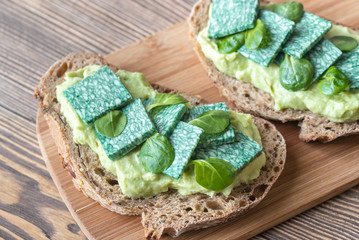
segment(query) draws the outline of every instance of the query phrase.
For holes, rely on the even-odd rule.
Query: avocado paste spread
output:
[[[141,165],[138,158],[138,154],[140,150],[140,146],[124,156],[114,161],[110,160],[105,153],[92,125],[86,125],[80,118],[65,97],[63,91],[70,87],[101,68],[101,66],[88,66],[75,72],[67,72],[63,83],[57,86],[57,99],[61,106],[61,112],[73,131],[73,138],[76,143],[84,145],[89,145],[93,151],[97,153],[103,167],[113,174],[117,175],[119,185],[123,193],[130,197],[150,197],[162,192],[168,191],[169,188],[178,190],[180,194],[185,195],[196,193],[203,193],[212,196],[217,192],[203,188],[196,182],[193,168],[188,168],[178,180],[172,178],[164,174],[155,174],[145,171]],[[153,98],[156,92],[147,81],[143,75],[139,73],[126,72],[120,69],[116,74],[134,98],[139,97],[143,100],[149,98]],[[263,152],[259,157],[255,159],[246,167],[237,174],[234,183],[221,191],[226,195],[229,195],[232,189],[241,183],[245,183],[259,176],[261,167],[265,165],[266,159]],[[261,144],[261,139],[257,128],[253,123],[250,115],[229,111],[229,113],[233,127],[239,130]]]
[[[330,96],[324,95],[317,87],[316,82],[308,89],[304,91],[291,92],[283,88],[279,80],[279,66],[272,62],[268,68],[249,60],[238,53],[223,54],[218,51],[215,42],[209,39],[208,34],[208,26],[199,33],[197,40],[200,45],[204,55],[214,63],[218,70],[232,77],[252,84],[256,87],[270,94],[274,99],[275,104],[274,109],[278,111],[289,108],[296,110],[309,110],[314,113],[322,115],[334,122],[349,122],[359,120],[359,91],[353,92],[348,92],[344,91],[336,95]],[[333,25],[332,29],[327,33],[326,37],[329,38],[335,36],[349,36],[355,39],[359,42],[359,34],[349,28],[337,25]]]

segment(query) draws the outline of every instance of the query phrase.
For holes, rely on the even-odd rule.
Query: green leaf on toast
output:
[[[348,88],[349,84],[349,80],[347,76],[335,66],[331,66],[319,79],[319,81],[317,85],[318,88],[323,94],[328,95],[335,95],[343,91]]]
[[[278,14],[284,17],[297,23],[301,20],[302,17],[304,12],[303,8],[303,4],[299,2],[293,1],[289,1],[291,2],[284,2],[279,4],[274,7],[273,11]]]
[[[151,111],[153,109],[157,108],[162,107],[179,104],[183,104],[188,102],[188,100],[177,94],[163,93],[157,93],[151,105],[149,105],[146,109],[147,111]]]
[[[281,64],[279,73],[280,81],[281,85],[286,89],[290,91],[295,91],[306,90],[313,82],[314,71],[315,71],[313,66],[311,62],[304,58],[300,59],[290,56],[286,54],[284,60]]]
[[[146,140],[146,141],[142,146],[138,156],[141,164],[146,171],[154,173],[160,173],[162,172],[171,166],[173,162],[175,157],[175,153],[173,148],[168,139],[163,134],[157,133],[152,136]]]
[[[192,161],[195,167],[195,178],[197,183],[203,187],[210,190],[217,191],[222,190],[232,184],[235,178],[236,170],[232,164],[221,159],[215,158],[210,158],[203,160],[196,160]]]
[[[219,51],[219,52],[228,54],[234,52],[235,52],[244,44],[245,40],[245,32],[240,32],[226,37],[220,38],[216,40],[217,47]]]
[[[125,114],[118,110],[113,110],[115,111],[111,111],[102,117],[96,120],[94,124],[95,124],[96,129],[102,136],[113,138],[118,136],[122,133],[126,126],[127,122],[127,118]]]
[[[358,44],[357,40],[351,37],[347,36],[335,36],[329,39],[329,40],[338,48],[342,51],[352,51],[356,48]]]
[[[214,134],[223,132],[227,127],[229,124],[229,113],[223,110],[210,110],[212,111],[207,111],[202,114],[197,118],[189,122],[189,124],[199,127],[203,129],[205,133]]]
[[[254,50],[267,47],[269,45],[270,41],[270,32],[266,27],[264,23],[259,19],[257,19],[255,28],[246,31],[245,34],[245,44],[248,50]]]

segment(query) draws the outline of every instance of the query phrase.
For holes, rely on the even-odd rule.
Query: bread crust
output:
[[[69,172],[77,189],[81,191],[87,196],[93,199],[109,210],[126,215],[142,215],[142,223],[145,228],[145,238],[150,239],[158,239],[164,234],[168,234],[174,237],[186,231],[212,226],[229,220],[246,212],[260,202],[265,196],[282,171],[284,166],[286,155],[286,148],[285,141],[282,136],[270,122],[259,118],[253,118],[253,122],[258,126],[267,158],[266,165],[261,170],[260,177],[246,184],[242,184],[234,189],[228,197],[221,194],[212,197],[202,194],[196,194],[185,196],[180,195],[175,189],[146,199],[140,198],[135,199],[127,197],[122,193],[115,176],[107,171],[101,166],[98,156],[88,146],[77,144],[73,141],[72,130],[60,112],[60,105],[56,98],[56,86],[64,81],[64,72],[73,71],[92,64],[107,65],[115,72],[118,68],[107,63],[102,57],[87,53],[75,53],[67,56],[54,64],[41,79],[39,84],[36,88],[34,94],[39,101],[39,106],[49,126],[52,135],[55,141],[64,166]],[[203,103],[196,97],[183,95],[193,104],[198,105]],[[154,87],[160,92],[175,92],[156,85]]]
[[[207,71],[209,77],[211,78],[221,94],[240,110],[263,118],[285,122],[290,121],[298,121],[301,128],[299,138],[303,141],[307,142],[312,141],[330,142],[339,137],[357,134],[359,134],[359,121],[347,123],[336,123],[331,121],[327,118],[318,114],[315,114],[309,111],[299,111],[291,109],[286,109],[279,111],[274,110],[274,100],[271,95],[255,87],[251,84],[229,76],[219,71],[211,60],[207,59],[204,55],[199,44],[196,39],[200,31],[207,26],[209,18],[208,13],[211,2],[211,0],[199,0],[194,6],[188,20],[190,31],[190,36],[193,41],[195,50],[201,62]]]

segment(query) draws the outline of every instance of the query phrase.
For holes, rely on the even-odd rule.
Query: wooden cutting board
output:
[[[354,186],[359,183],[359,150],[358,146],[359,136],[344,137],[328,144],[316,143],[305,143],[298,140],[299,130],[295,123],[280,124],[276,123],[277,127],[285,137],[287,145],[287,160],[284,171],[264,201],[246,215],[229,223],[203,230],[189,232],[182,235],[177,239],[220,239],[249,238],[286,220]],[[192,44],[188,37],[188,28],[185,22],[181,22],[150,37],[106,56],[107,60],[123,69],[144,73],[150,82],[192,94],[199,95],[209,102],[225,101],[218,94],[217,90],[208,78],[192,48]],[[140,221],[140,217],[122,216],[108,211],[95,202],[76,190],[72,184],[71,177],[63,168],[54,143],[45,120],[39,111],[37,119],[37,131],[41,150],[48,169],[64,201],[78,224],[89,239],[141,239],[144,234]],[[332,15],[337,22],[342,18],[348,21],[348,14],[339,16],[336,11],[331,11]],[[327,7],[322,11],[317,10],[312,12],[320,14],[325,12],[328,16]],[[353,11],[352,18],[359,22]],[[330,1],[326,1],[329,7]]]

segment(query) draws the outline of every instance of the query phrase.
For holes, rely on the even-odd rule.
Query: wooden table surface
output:
[[[53,62],[71,52],[88,51],[105,55],[154,33],[186,18],[196,0],[171,0],[69,1],[16,1],[0,0],[0,147],[0,239],[86,239],[68,211],[56,189],[42,159],[38,145],[35,131],[37,104],[33,96],[33,90],[42,75]],[[296,238],[351,239],[359,239],[359,185],[334,198],[283,223],[259,235],[254,239],[292,239]],[[358,2],[355,0],[344,0],[339,2],[332,1],[343,9],[350,3]],[[320,3],[328,0],[303,0],[302,2],[320,7]],[[357,22],[343,22],[354,27],[359,27],[359,16]],[[352,9],[348,6],[348,11],[359,11],[359,8]]]

